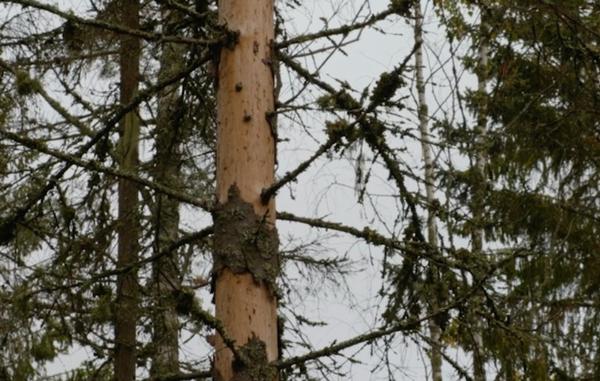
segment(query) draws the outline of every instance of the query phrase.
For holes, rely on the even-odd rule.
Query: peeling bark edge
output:
[[[233,184],[228,191],[228,199],[226,203],[217,205],[213,211],[214,229],[215,227],[213,257],[213,281],[223,269],[227,269],[237,274],[250,273],[256,282],[265,284],[272,293],[276,294],[276,282],[280,269],[280,264],[278,251],[279,241],[276,228],[269,223],[266,216],[260,216],[256,214],[252,205],[242,199],[237,185]]]

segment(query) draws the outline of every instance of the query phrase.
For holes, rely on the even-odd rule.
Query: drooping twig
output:
[[[291,46],[289,45],[299,44],[312,41],[316,39],[329,37],[337,35],[347,35],[353,31],[365,28],[385,19],[391,15],[396,13],[393,9],[388,9],[377,14],[372,15],[364,21],[329,29],[314,33],[293,37],[276,44],[276,48],[282,49]]]
[[[181,247],[204,239],[213,233],[213,227],[210,226],[198,231],[187,235],[173,243],[163,250],[149,257],[140,260],[135,263],[125,266],[97,274],[92,276],[88,279],[54,287],[35,290],[25,293],[22,297],[27,298],[43,292],[51,292],[63,290],[76,287],[86,287],[101,280],[136,269],[153,262],[172,253]]]
[[[261,193],[261,200],[264,204],[268,204],[270,198],[276,194],[278,190],[287,184],[293,181],[303,172],[316,160],[330,149],[338,140],[330,137],[327,142],[320,146],[311,157],[297,166],[294,170],[287,172],[285,176],[276,182],[268,188],[264,189]]]
[[[0,128],[0,135],[31,149],[51,156],[67,163],[83,168],[102,173],[119,178],[126,179],[141,185],[185,203],[202,208],[206,211],[212,210],[212,205],[208,202],[184,193],[176,191],[169,187],[144,178],[134,173],[101,165],[98,161],[90,160],[85,160],[73,155],[67,154],[50,148],[41,142]]]

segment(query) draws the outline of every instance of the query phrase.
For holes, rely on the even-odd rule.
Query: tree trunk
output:
[[[138,312],[138,292],[137,273],[135,269],[117,276],[117,295],[115,317],[115,341],[114,380],[119,381],[131,381],[135,379],[136,363],[136,324]],[[121,178],[118,183],[118,250],[117,267],[121,268],[136,262],[138,258],[139,244],[138,188],[135,183]],[[140,43],[136,37],[122,35],[120,45],[120,104],[127,104],[132,100],[138,90]],[[138,159],[139,121],[136,112],[132,111],[124,117],[120,123],[119,164],[122,170],[133,172],[137,169]],[[123,0],[121,8],[121,23],[130,28],[139,29],[139,0]]]
[[[434,165],[430,141],[431,137],[428,124],[428,109],[426,99],[425,88],[423,54],[423,17],[420,2],[415,2],[415,41],[418,45],[415,55],[416,73],[416,82],[418,97],[418,106],[419,126],[423,159],[425,166],[425,185],[427,202],[430,206],[434,204],[435,200],[434,189]],[[430,358],[432,371],[432,381],[442,381],[442,360],[440,340],[441,336],[441,329],[432,318],[429,323],[431,346]],[[436,250],[438,246],[437,228],[435,220],[435,213],[430,209],[428,212],[427,224],[428,238],[429,245]],[[436,268],[430,269],[434,283],[440,281],[438,272]],[[431,300],[431,307],[432,311],[437,310],[440,303],[436,300]]]
[[[472,206],[473,222],[474,226],[472,236],[472,249],[473,255],[478,256],[483,255],[483,250],[484,234],[483,230],[484,208],[484,202],[486,183],[485,175],[486,157],[484,144],[487,131],[487,113],[485,104],[480,104],[478,109],[477,120],[477,124],[475,134],[476,145],[475,150],[475,180]],[[479,320],[475,317],[473,333],[473,355],[474,381],[486,381],[485,360],[483,352],[483,341],[481,333],[482,327]],[[482,9],[482,18],[480,27],[481,33],[481,41],[479,51],[479,61],[477,73],[478,85],[478,91],[481,100],[486,92],[487,84],[488,48],[487,43],[487,30]],[[479,297],[475,299],[477,304],[482,302]]]
[[[179,324],[174,293],[180,287],[180,283],[177,252],[173,252],[153,262],[153,287],[155,298],[152,317],[154,350],[152,357],[151,376],[158,378],[166,375],[179,373]],[[182,114],[182,101],[178,83],[165,88],[159,93],[156,132],[156,146],[154,176],[156,182],[174,189],[180,189],[181,143],[184,136]],[[159,253],[177,240],[179,228],[179,201],[157,192],[154,217],[155,229],[155,252]],[[172,77],[183,69],[185,56],[184,48],[181,44],[169,43],[163,44],[160,60],[159,81]],[[169,35],[175,34],[174,28],[180,20],[179,13],[164,6],[161,11],[163,27]]]
[[[217,148],[217,198],[219,204],[215,211],[214,262],[216,317],[221,321],[228,336],[233,339],[243,359],[235,358],[221,338],[217,339],[214,366],[214,379],[219,381],[242,380],[277,380],[277,374],[265,364],[278,358],[277,303],[273,288],[279,271],[277,234],[275,228],[275,204],[273,198],[265,204],[261,201],[261,191],[271,185],[274,179],[275,141],[270,121],[274,106],[272,62],[272,46],[274,37],[273,0],[219,0],[219,18],[230,30],[239,32],[239,42],[231,47],[223,47],[218,65],[218,116],[219,120]]]

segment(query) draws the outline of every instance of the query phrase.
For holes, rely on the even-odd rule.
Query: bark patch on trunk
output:
[[[252,205],[241,199],[239,190],[235,184],[228,189],[228,199],[226,203],[218,205],[213,212],[215,232],[214,237],[214,262],[213,275],[217,275],[226,268],[237,274],[250,273],[256,282],[264,282],[273,293],[276,289],[276,279],[279,272],[279,261],[278,250],[279,242],[277,232],[274,226],[267,220],[267,216],[260,216],[256,214]]]
[[[266,352],[266,344],[258,338],[252,337],[245,345],[239,349],[243,360],[239,359],[233,361],[233,368],[236,374],[232,381],[265,381],[274,380],[276,376],[276,370],[273,366],[269,365]]]

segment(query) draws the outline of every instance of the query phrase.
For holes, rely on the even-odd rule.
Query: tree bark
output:
[[[274,110],[274,84],[272,68],[272,46],[274,37],[273,0],[219,0],[219,18],[230,30],[239,32],[239,41],[233,47],[223,47],[218,65],[218,117],[219,121],[217,141],[217,196],[220,212],[215,213],[215,293],[216,315],[245,358],[264,363],[278,358],[277,303],[274,291],[274,282],[278,272],[278,263],[275,224],[275,204],[272,198],[266,203],[261,202],[261,192],[272,184],[274,179],[275,141],[269,117]],[[266,365],[242,363],[237,359],[234,367],[234,354],[224,345],[222,338],[217,339],[214,366],[214,379],[223,381],[238,380],[276,380],[277,376],[274,370],[248,371],[248,367]]]
[[[117,276],[117,295],[115,315],[115,339],[114,380],[119,381],[131,381],[135,379],[136,365],[136,326],[138,311],[138,288],[137,273],[135,269]],[[139,244],[138,188],[136,183],[120,178],[118,185],[118,250],[117,267],[123,267],[136,262],[138,258]],[[120,45],[120,104],[128,104],[133,98],[138,90],[140,45],[138,38],[122,34]],[[125,116],[120,123],[119,162],[120,169],[131,172],[136,172],[138,161],[139,122],[136,111],[132,111]],[[123,0],[121,4],[121,23],[130,28],[139,29],[139,0]]]
[[[423,17],[420,2],[415,2],[415,41],[418,46],[415,53],[416,75],[416,82],[418,97],[418,105],[419,127],[421,139],[422,154],[425,167],[425,181],[426,197],[428,205],[433,205],[435,201],[434,176],[434,164],[430,141],[431,137],[428,124],[428,109],[426,99],[425,88],[423,54]],[[431,347],[430,357],[433,381],[442,381],[442,359],[440,339],[441,337],[441,329],[432,318],[429,323],[430,337],[432,342]],[[438,249],[438,237],[437,228],[435,220],[435,213],[430,209],[428,212],[427,224],[428,240],[430,246],[434,249]],[[434,282],[440,282],[439,274],[436,268],[431,268],[430,271]],[[431,307],[432,311],[436,310],[440,303],[435,300],[431,300]]]
[[[179,373],[179,321],[176,309],[177,304],[174,293],[180,286],[178,259],[176,251],[153,262],[153,285],[155,300],[152,316],[154,350],[152,357],[151,377],[157,377]],[[167,87],[159,93],[156,132],[156,146],[154,176],[156,182],[174,189],[180,189],[181,146],[185,134],[182,117],[182,101],[178,83]],[[154,217],[155,229],[155,252],[159,253],[167,248],[179,238],[179,201],[157,192]],[[173,43],[164,43],[160,58],[159,81],[172,77],[183,69],[185,56],[184,46]],[[161,12],[162,25],[169,35],[175,34],[174,29],[180,19],[179,13],[163,5]]]
[[[485,139],[487,131],[487,113],[485,104],[480,104],[478,110],[475,137],[476,144],[475,151],[475,180],[473,192],[472,212],[473,216],[472,251],[474,256],[479,256],[483,255],[483,251],[484,233],[483,229],[484,209],[484,201],[486,184],[485,173],[486,159],[485,146]],[[487,84],[488,48],[487,41],[487,27],[484,20],[483,9],[482,10],[482,18],[480,27],[481,39],[478,55],[479,60],[477,73],[478,87],[478,91],[481,100],[486,92]],[[483,352],[483,341],[481,333],[482,327],[479,320],[475,318],[472,334],[473,338],[473,355],[474,381],[486,381],[485,360]],[[481,298],[477,297],[475,301],[481,303]]]

